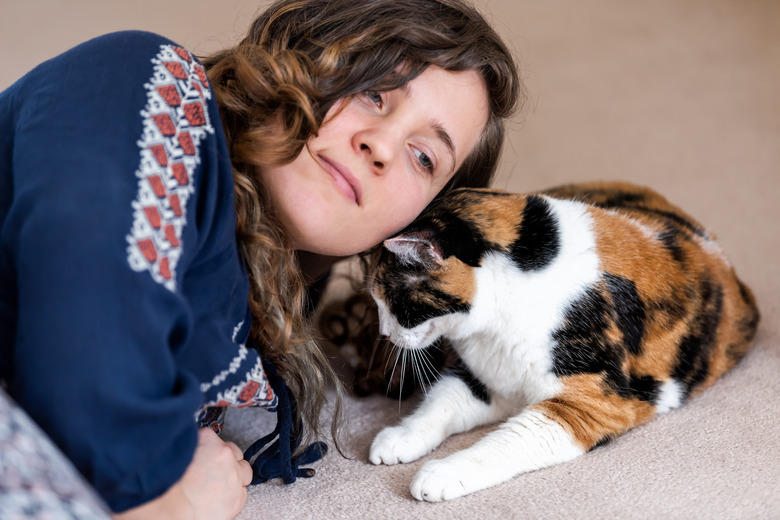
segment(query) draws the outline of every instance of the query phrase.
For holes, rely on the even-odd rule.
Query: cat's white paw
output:
[[[369,452],[369,460],[374,464],[383,464],[390,465],[411,462],[429,453],[436,446],[428,447],[420,435],[403,426],[394,426],[383,429],[374,439]]]
[[[410,490],[414,498],[422,501],[437,502],[454,499],[481,489],[483,486],[474,486],[473,478],[463,472],[459,465],[447,459],[427,461],[412,480]]]

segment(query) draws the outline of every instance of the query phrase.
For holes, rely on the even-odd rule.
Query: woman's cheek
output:
[[[398,232],[410,224],[424,210],[428,203],[427,199],[419,192],[413,194],[402,203],[399,203],[396,208],[395,218],[388,219],[391,224],[388,226],[389,236]]]

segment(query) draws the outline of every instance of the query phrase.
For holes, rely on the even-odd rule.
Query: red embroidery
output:
[[[150,175],[147,179],[155,195],[159,198],[165,197],[165,188],[159,176],[157,175]]]
[[[181,217],[183,213],[181,207],[179,197],[175,194],[170,194],[168,199],[170,206],[174,213],[177,217]]]
[[[143,208],[147,218],[149,222],[154,228],[159,229],[161,225],[161,220],[160,215],[156,207],[152,206],[148,206]]]
[[[176,128],[169,114],[164,113],[162,114],[153,115],[152,118],[162,134],[167,137],[175,135],[176,131]]]
[[[165,146],[160,144],[150,146],[150,150],[154,156],[160,166],[167,166],[168,162],[168,157],[165,151]]]
[[[180,243],[178,238],[176,235],[176,230],[174,225],[170,224],[165,226],[165,234],[166,238],[172,247],[178,247]]]
[[[258,382],[252,380],[243,388],[238,397],[239,401],[247,402],[251,400],[257,392],[260,386]]]
[[[177,107],[181,105],[181,100],[175,85],[166,85],[155,88],[160,94],[161,96],[169,106]]]
[[[189,179],[185,165],[181,163],[174,163],[171,167],[172,173],[174,177],[181,186],[188,185]]]
[[[173,76],[177,79],[187,79],[189,75],[185,71],[181,63],[175,62],[165,62],[164,65]]]
[[[135,271],[148,271],[157,282],[172,290],[176,288],[176,267],[182,251],[182,235],[186,222],[187,201],[194,190],[193,177],[200,162],[199,143],[214,131],[204,104],[211,98],[205,71],[185,49],[170,45],[161,45],[159,53],[152,60],[154,71],[147,85],[147,103],[142,111],[144,130],[139,141],[141,156],[136,174],[139,178],[137,198],[133,203],[134,218],[132,227],[128,236],[128,262]]]
[[[201,126],[207,123],[203,111],[203,105],[199,103],[192,103],[184,105],[184,112],[185,116],[189,123],[193,126]]]
[[[196,151],[192,138],[189,132],[183,132],[178,135],[178,140],[183,152],[187,155],[195,155]]]
[[[171,274],[169,266],[169,260],[166,256],[160,260],[159,267],[161,276],[166,280],[168,280],[171,278]]]
[[[151,239],[142,239],[137,242],[138,247],[149,262],[155,262],[157,257],[156,250],[153,243]]]
[[[201,83],[207,88],[209,87],[209,83],[207,77],[207,76],[204,70],[200,65],[196,64],[195,63],[194,68],[195,72],[200,80]]]
[[[173,46],[172,49],[183,59],[187,62],[190,63],[192,60],[191,56],[190,56],[189,52],[182,48],[177,46]]]

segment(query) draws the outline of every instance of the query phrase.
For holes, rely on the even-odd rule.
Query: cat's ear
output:
[[[383,244],[386,249],[397,256],[401,263],[406,264],[422,264],[429,267],[442,262],[442,256],[439,248],[430,235],[424,233],[416,232],[396,236],[384,241]]]

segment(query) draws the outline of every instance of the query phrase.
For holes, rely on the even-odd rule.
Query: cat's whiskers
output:
[[[401,348],[401,369],[399,389],[399,413],[401,409],[401,404],[403,393],[403,387],[405,379],[406,367],[406,363],[408,350]]]
[[[402,349],[398,347],[394,344],[392,344],[392,347],[395,352],[395,359],[388,383],[388,386],[386,390],[386,397],[389,397],[390,386],[392,383],[393,377],[399,361],[405,354]],[[399,394],[399,411],[400,409],[400,402],[402,393],[403,383],[403,372],[405,365],[405,357],[402,361]],[[385,374],[387,371],[387,364],[390,360],[390,356],[388,356],[385,366]]]
[[[427,389],[439,380],[439,373],[431,361],[429,352],[429,348],[420,350],[413,351],[413,369],[423,392],[427,397]]]
[[[427,390],[422,383],[422,371],[419,365],[419,355],[420,351],[416,350],[411,350],[410,353],[412,373],[414,377],[419,383],[423,391],[423,393],[427,395]]]

